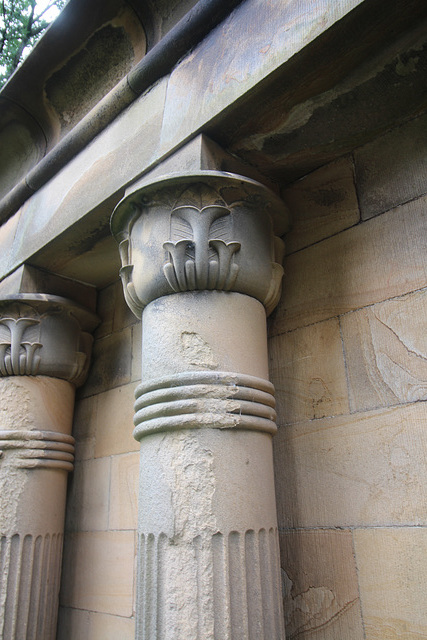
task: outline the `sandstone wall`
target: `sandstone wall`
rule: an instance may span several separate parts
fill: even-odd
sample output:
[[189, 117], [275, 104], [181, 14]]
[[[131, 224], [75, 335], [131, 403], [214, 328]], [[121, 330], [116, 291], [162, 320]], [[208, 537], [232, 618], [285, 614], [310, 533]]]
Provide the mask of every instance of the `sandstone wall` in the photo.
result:
[[420, 117], [356, 150], [353, 154], [320, 169], [284, 190], [283, 195], [294, 212], [294, 228], [288, 237], [283, 298], [270, 323], [270, 373], [277, 392], [280, 430], [275, 440], [276, 487], [281, 535], [287, 640], [413, 640], [427, 637], [425, 597], [427, 585], [427, 523], [426, 460], [427, 338], [425, 320], [427, 313], [427, 228], [425, 166], [426, 117]]

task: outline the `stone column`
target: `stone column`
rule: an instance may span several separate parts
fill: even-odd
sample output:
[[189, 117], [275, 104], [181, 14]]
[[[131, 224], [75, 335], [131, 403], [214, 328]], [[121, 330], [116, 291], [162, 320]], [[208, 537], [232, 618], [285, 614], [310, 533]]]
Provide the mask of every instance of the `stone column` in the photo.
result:
[[63, 298], [41, 294], [20, 294], [0, 300], [0, 637], [4, 640], [55, 640], [61, 566], [67, 475], [73, 468], [73, 439], [71, 435], [75, 387], [83, 383], [88, 369], [92, 339], [89, 333], [98, 323], [93, 314]]
[[112, 230], [120, 245], [122, 264], [121, 275], [128, 304], [143, 319], [142, 382], [136, 391], [135, 438], [141, 442], [136, 640], [282, 640], [284, 636], [271, 438], [276, 433], [273, 385], [268, 381], [266, 315], [279, 302], [283, 245], [278, 235], [287, 229], [287, 214], [283, 203], [262, 184], [237, 175], [205, 170], [197, 174], [173, 175], [131, 191], [117, 207], [112, 219]]

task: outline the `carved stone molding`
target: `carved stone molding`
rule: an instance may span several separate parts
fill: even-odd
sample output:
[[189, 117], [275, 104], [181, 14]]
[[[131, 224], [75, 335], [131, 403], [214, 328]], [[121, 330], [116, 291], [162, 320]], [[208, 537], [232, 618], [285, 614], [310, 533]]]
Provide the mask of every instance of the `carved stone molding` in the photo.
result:
[[268, 315], [278, 302], [283, 271], [281, 264], [285, 247], [280, 237], [288, 228], [289, 218], [284, 204], [276, 195], [260, 183], [238, 175], [213, 171], [205, 171], [199, 173], [172, 175], [154, 182], [129, 194], [117, 207], [112, 218], [112, 230], [118, 242], [122, 264], [121, 275], [127, 302], [135, 314], [140, 317], [145, 306], [158, 297], [178, 292], [202, 290], [235, 291], [254, 297], [264, 304]]
[[92, 313], [64, 298], [42, 294], [17, 294], [0, 300], [0, 377], [19, 375], [43, 375], [68, 380], [78, 387], [84, 382], [89, 367], [92, 338], [90, 333], [97, 324], [97, 319]]
[[136, 639], [144, 640], [284, 640], [277, 523], [272, 460], [272, 435], [276, 433], [274, 387], [268, 380], [266, 316], [279, 301], [282, 273], [283, 235], [288, 225], [288, 214], [282, 202], [262, 184], [238, 175], [202, 170], [196, 174], [173, 175], [131, 188], [112, 216], [112, 230], [118, 242], [122, 263], [121, 276], [128, 305], [143, 321], [142, 380], [136, 391], [134, 437], [142, 443], [139, 498]]

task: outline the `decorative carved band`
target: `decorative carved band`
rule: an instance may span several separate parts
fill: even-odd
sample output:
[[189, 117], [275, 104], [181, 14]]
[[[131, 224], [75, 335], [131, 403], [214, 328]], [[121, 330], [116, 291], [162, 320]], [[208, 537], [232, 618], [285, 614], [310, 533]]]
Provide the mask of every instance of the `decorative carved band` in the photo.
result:
[[60, 582], [63, 537], [62, 533], [43, 536], [23, 535], [16, 534], [11, 536], [1, 536], [0, 541], [0, 593], [2, 597], [0, 601], [0, 637], [4, 640], [12, 640], [28, 638], [35, 640], [54, 640], [56, 636], [57, 604]]
[[73, 471], [74, 449], [74, 438], [68, 435], [51, 431], [23, 430], [0, 430], [0, 460], [4, 451], [11, 450], [17, 451], [15, 465], [19, 468], [32, 468], [61, 469], [67, 471]]
[[[198, 638], [214, 638], [220, 640], [243, 640], [249, 638], [260, 640], [282, 640], [284, 636], [283, 620], [281, 610], [280, 560], [277, 528], [259, 530], [233, 531], [226, 535], [219, 532], [212, 535], [208, 533], [196, 537], [186, 550], [162, 533], [158, 536], [141, 534], [139, 538], [139, 569], [138, 573], [141, 610], [138, 617], [138, 637], [142, 640], [162, 639], [172, 637], [168, 629], [178, 629], [185, 623], [180, 612], [180, 596], [188, 598], [194, 603], [193, 611], [198, 611]], [[186, 558], [185, 573], [194, 576], [185, 583], [190, 586], [191, 592], [179, 593], [164, 577], [167, 573], [168, 566], [174, 565], [174, 557], [180, 553]], [[210, 563], [206, 567], [207, 557]]]
[[261, 431], [273, 434], [277, 431], [275, 421], [276, 417], [273, 385], [266, 380], [247, 375], [226, 372], [194, 371], [161, 378], [152, 382], [138, 386], [135, 393], [136, 398], [134, 422], [135, 426], [134, 437], [139, 440], [146, 435], [157, 432], [193, 428], [245, 429]]

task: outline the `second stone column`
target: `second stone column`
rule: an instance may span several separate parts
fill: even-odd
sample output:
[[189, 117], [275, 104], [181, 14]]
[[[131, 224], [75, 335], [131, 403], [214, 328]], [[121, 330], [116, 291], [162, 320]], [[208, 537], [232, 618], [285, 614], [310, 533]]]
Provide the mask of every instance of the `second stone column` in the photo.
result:
[[123, 267], [121, 273], [128, 304], [143, 320], [142, 381], [136, 392], [134, 436], [141, 442], [137, 616], [137, 640], [282, 640], [284, 636], [271, 438], [275, 432], [274, 389], [268, 380], [266, 316], [280, 296], [282, 242], [274, 235], [287, 229], [287, 217], [283, 204], [261, 184], [236, 175], [208, 171], [193, 175], [170, 176], [131, 192], [118, 206], [112, 220], [113, 231], [120, 244]]

